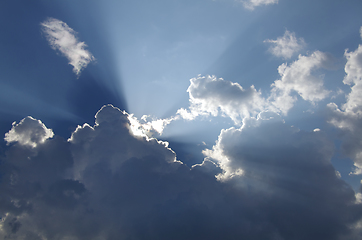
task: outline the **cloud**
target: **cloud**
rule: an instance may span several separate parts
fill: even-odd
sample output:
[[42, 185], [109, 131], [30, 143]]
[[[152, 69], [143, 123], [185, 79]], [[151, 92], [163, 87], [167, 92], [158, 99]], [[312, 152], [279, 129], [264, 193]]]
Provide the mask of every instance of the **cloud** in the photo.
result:
[[254, 10], [255, 7], [263, 5], [276, 4], [278, 3], [278, 0], [241, 0], [242, 4], [243, 2], [244, 7], [250, 10]]
[[180, 119], [180, 115], [173, 116], [169, 118], [163, 119], [152, 118], [152, 117], [148, 115], [144, 115], [141, 117], [141, 121], [140, 121], [135, 117], [131, 114], [130, 116], [129, 114], [129, 120], [131, 124], [130, 127], [132, 131], [135, 135], [151, 137], [161, 136], [166, 126], [169, 125], [172, 121]]
[[[274, 113], [263, 113], [257, 118], [246, 119], [240, 129], [231, 128], [222, 131], [214, 148], [205, 152], [209, 159], [190, 168], [176, 160], [176, 155], [165, 142], [150, 138], [134, 135], [131, 129], [130, 115], [108, 104], [97, 112], [94, 126], [87, 124], [78, 127], [67, 141], [59, 137], [47, 138], [42, 134], [43, 143], [30, 148], [23, 144], [11, 144], [2, 160], [0, 188], [0, 237], [4, 239], [67, 239], [78, 240], [113, 239], [305, 239], [350, 239], [355, 232], [350, 226], [356, 223], [361, 215], [362, 205], [356, 203], [354, 191], [339, 178], [329, 160], [333, 150], [321, 132], [303, 132], [287, 126]], [[37, 132], [39, 128], [48, 129], [35, 119], [34, 124], [23, 124], [23, 132]], [[234, 177], [217, 180], [214, 175], [222, 172], [224, 177], [226, 172], [234, 172]], [[219, 156], [227, 158], [229, 162], [222, 162]]]
[[241, 123], [242, 119], [246, 117], [254, 116], [264, 109], [265, 101], [261, 96], [260, 91], [257, 91], [253, 85], [249, 89], [245, 89], [238, 84], [213, 76], [200, 76], [190, 80], [190, 85], [187, 90], [189, 94], [190, 105], [189, 110], [181, 109], [177, 112], [182, 118], [191, 120], [200, 115], [209, 115], [216, 116], [220, 114], [220, 113], [229, 117], [237, 124]]
[[270, 43], [272, 45], [269, 49], [270, 52], [274, 55], [278, 57], [282, 57], [284, 59], [290, 59], [293, 55], [301, 50], [305, 45], [304, 39], [302, 38], [297, 39], [294, 32], [290, 32], [286, 30], [283, 36], [279, 37], [275, 40], [268, 39], [263, 42]]
[[[333, 151], [333, 145], [321, 131], [306, 132], [286, 125], [277, 114], [270, 113], [262, 113], [256, 118], [245, 119], [242, 127], [236, 128], [223, 129], [220, 134], [216, 143], [212, 149], [208, 149], [203, 152], [207, 156], [206, 160], [215, 162], [224, 171], [216, 176], [220, 181], [232, 184], [244, 192], [253, 193], [265, 199], [265, 203], [270, 209], [265, 208], [265, 213], [270, 216], [277, 213], [273, 218], [277, 225], [281, 224], [285, 227], [278, 239], [314, 239], [312, 227], [306, 225], [317, 224], [320, 239], [345, 239], [337, 237], [337, 232], [346, 230], [345, 226], [340, 220], [348, 215], [354, 215], [351, 209], [347, 210], [352, 202], [356, 202], [353, 192], [340, 177], [333, 167], [330, 161]], [[332, 233], [328, 227], [329, 223], [334, 225], [336, 232]], [[305, 225], [302, 230], [295, 226]], [[316, 216], [318, 220], [309, 217]], [[330, 202], [326, 199], [335, 199]], [[296, 216], [291, 218], [289, 214]]]
[[340, 108], [334, 103], [327, 104], [330, 111], [329, 120], [330, 123], [340, 129], [344, 134], [344, 141], [342, 147], [347, 156], [351, 157], [354, 161], [356, 167], [355, 174], [362, 174], [362, 150], [361, 146], [362, 142], [361, 122], [362, 118], [362, 45], [359, 45], [355, 51], [349, 52], [346, 50], [344, 54], [347, 60], [345, 67], [345, 72], [346, 74], [344, 78], [343, 83], [351, 86], [351, 91], [346, 97], [346, 101]]
[[73, 71], [78, 77], [81, 72], [91, 61], [96, 60], [93, 56], [89, 51], [85, 49], [88, 46], [83, 42], [79, 41], [76, 36], [77, 33], [65, 23], [57, 19], [53, 18], [49, 18], [41, 23], [43, 33], [44, 33], [48, 42], [53, 49], [59, 51], [69, 60], [69, 64], [73, 66]]
[[53, 137], [54, 134], [52, 130], [47, 128], [41, 121], [28, 116], [22, 120], [17, 124], [14, 121], [12, 129], [9, 132], [5, 134], [5, 141], [9, 144], [13, 142], [18, 142], [20, 145], [33, 147], [33, 148], [37, 146], [37, 144], [43, 143], [49, 138]]
[[284, 63], [277, 68], [281, 79], [275, 81], [272, 85], [271, 94], [268, 100], [278, 109], [285, 114], [292, 108], [297, 98], [292, 95], [294, 91], [304, 100], [314, 103], [324, 99], [328, 96], [330, 92], [324, 88], [323, 75], [316, 76], [311, 73], [321, 68], [328, 68], [332, 58], [328, 54], [318, 51], [314, 51], [311, 55], [307, 56], [299, 55], [298, 59], [288, 66], [288, 64]]

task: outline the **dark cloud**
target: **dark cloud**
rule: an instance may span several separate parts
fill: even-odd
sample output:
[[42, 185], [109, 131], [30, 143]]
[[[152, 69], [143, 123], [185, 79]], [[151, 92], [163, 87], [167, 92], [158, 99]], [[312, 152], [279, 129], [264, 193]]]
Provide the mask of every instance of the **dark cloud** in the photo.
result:
[[[361, 217], [362, 205], [356, 204], [353, 190], [337, 176], [329, 160], [333, 149], [321, 132], [306, 133], [288, 127], [279, 120], [251, 120], [240, 129], [223, 130], [213, 151], [219, 146], [221, 156], [226, 156], [230, 163], [222, 165], [215, 154], [212, 160], [218, 163], [219, 167], [206, 159], [203, 163], [190, 168], [176, 160], [176, 155], [165, 142], [132, 135], [128, 114], [108, 104], [97, 113], [94, 127], [86, 124], [77, 128], [68, 141], [59, 137], [49, 138], [33, 147], [18, 142], [9, 146], [1, 165], [2, 176], [0, 186], [0, 209], [2, 218], [0, 236], [6, 239], [182, 239], [353, 239], [356, 230], [352, 227]], [[222, 171], [232, 171], [239, 168], [243, 169], [243, 175], [217, 180], [214, 176]], [[26, 125], [29, 131], [43, 125], [35, 119], [37, 125]]]
[[333, 152], [333, 145], [322, 132], [305, 132], [286, 125], [279, 118], [266, 118], [262, 115], [257, 119], [249, 119], [244, 121], [244, 125], [239, 129], [232, 128], [222, 131], [216, 144], [212, 150], [206, 150], [205, 154], [212, 160], [220, 164], [224, 172], [217, 177], [223, 181], [232, 182], [243, 191], [250, 191], [267, 201], [260, 205], [267, 208], [266, 214], [278, 228], [283, 239], [338, 239], [338, 234], [349, 232], [347, 225], [357, 220], [361, 213], [361, 205], [354, 205], [355, 199], [355, 193], [338, 175], [330, 162]]

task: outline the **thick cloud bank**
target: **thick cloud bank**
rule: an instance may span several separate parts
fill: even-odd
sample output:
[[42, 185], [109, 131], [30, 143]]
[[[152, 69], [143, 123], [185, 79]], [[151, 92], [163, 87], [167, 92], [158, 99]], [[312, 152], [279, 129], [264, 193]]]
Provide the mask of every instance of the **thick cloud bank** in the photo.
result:
[[[77, 128], [68, 141], [56, 136], [52, 138], [50, 131], [39, 121], [29, 118], [23, 120], [12, 128], [7, 135], [9, 146], [1, 164], [0, 203], [1, 224], [0, 239], [28, 239], [93, 240], [100, 239], [230, 239], [360, 239], [357, 224], [362, 215], [362, 205], [356, 203], [355, 193], [344, 181], [339, 178], [329, 160], [332, 150], [331, 145], [324, 137], [322, 132], [303, 132], [287, 126], [273, 114], [265, 113], [245, 121], [240, 129], [231, 128], [222, 131], [214, 148], [204, 152], [207, 157], [203, 163], [189, 168], [176, 159], [176, 155], [165, 142], [134, 135], [130, 126], [130, 114], [109, 105], [103, 107], [96, 115], [94, 127], [86, 124]], [[18, 138], [8, 138], [17, 134], [24, 134], [24, 139], [31, 139], [24, 142]]]

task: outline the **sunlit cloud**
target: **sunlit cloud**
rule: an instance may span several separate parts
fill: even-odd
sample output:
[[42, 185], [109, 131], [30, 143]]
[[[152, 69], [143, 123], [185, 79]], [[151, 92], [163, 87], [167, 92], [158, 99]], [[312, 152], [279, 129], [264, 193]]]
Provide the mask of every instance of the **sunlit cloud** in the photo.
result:
[[290, 32], [286, 30], [283, 36], [279, 37], [275, 40], [268, 39], [263, 42], [268, 43], [272, 44], [271, 45], [269, 49], [270, 52], [274, 55], [278, 57], [282, 57], [284, 59], [290, 59], [294, 54], [299, 52], [305, 45], [304, 39], [302, 38], [296, 38], [295, 34], [294, 32]]
[[278, 0], [241, 0], [242, 4], [243, 2], [244, 7], [250, 10], [254, 10], [254, 8], [262, 5], [277, 4], [278, 2]]
[[55, 50], [59, 51], [69, 60], [69, 64], [73, 66], [73, 71], [78, 77], [81, 72], [91, 61], [95, 60], [94, 56], [86, 49], [87, 45], [83, 42], [79, 41], [76, 36], [77, 33], [65, 23], [57, 19], [53, 18], [48, 18], [47, 20], [41, 23], [43, 33], [48, 41], [49, 45]]
[[43, 143], [49, 138], [53, 138], [54, 134], [52, 130], [47, 128], [41, 121], [28, 116], [20, 121], [19, 123], [14, 122], [12, 128], [9, 132], [5, 134], [4, 140], [9, 144], [15, 142], [19, 143], [20, 145], [33, 147], [34, 148], [39, 144]]
[[297, 100], [296, 96], [291, 95], [295, 92], [302, 97], [301, 98], [312, 103], [315, 103], [324, 99], [330, 94], [330, 91], [325, 89], [324, 84], [323, 75], [315, 76], [313, 72], [321, 68], [327, 68], [331, 60], [328, 54], [318, 51], [314, 51], [311, 55], [305, 56], [299, 55], [298, 59], [289, 65], [284, 63], [277, 68], [281, 79], [277, 80], [272, 84], [271, 95], [268, 100], [284, 114], [287, 114]]
[[344, 54], [347, 60], [345, 67], [345, 72], [346, 74], [343, 80], [343, 83], [350, 86], [351, 91], [346, 96], [346, 102], [339, 108], [336, 103], [329, 103], [328, 106], [331, 112], [329, 122], [336, 127], [343, 131], [346, 136], [342, 146], [345, 154], [353, 159], [356, 169], [352, 172], [355, 174], [362, 174], [362, 147], [361, 149], [362, 139], [361, 123], [362, 117], [362, 65], [361, 61], [362, 57], [362, 45], [359, 45], [356, 50], [349, 52], [347, 49]]
[[[297, 0], [292, 2], [271, 0], [197, 1], [82, 1], [78, 4], [65, 1], [43, 1], [22, 16], [11, 1], [6, 1], [4, 9], [10, 14], [0, 14], [6, 28], [0, 42], [4, 53], [3, 70], [0, 74], [0, 110], [6, 119], [1, 119], [3, 131], [0, 151], [0, 238], [12, 240], [42, 239], [76, 240], [127, 239], [217, 240], [221, 239], [280, 240], [315, 239], [352, 240], [362, 239], [362, 205], [361, 182], [362, 163], [362, 54], [360, 18], [358, 4], [330, 3], [326, 0], [316, 2]], [[96, 54], [98, 63], [77, 81], [51, 58], [43, 59], [54, 50], [69, 63], [78, 78]], [[65, 16], [74, 30], [62, 21], [46, 16]], [[90, 44], [92, 54], [82, 40]], [[40, 25], [44, 38], [38, 36]], [[307, 52], [305, 39], [311, 49]]]
[[189, 97], [190, 105], [189, 110], [181, 108], [177, 112], [183, 119], [191, 120], [202, 115], [206, 116], [210, 115], [214, 116], [223, 115], [230, 117], [236, 124], [240, 124], [243, 118], [252, 116], [256, 116], [259, 112], [263, 110], [265, 106], [265, 101], [262, 97], [260, 92], [256, 90], [254, 85], [247, 89], [244, 89], [240, 84], [231, 82], [215, 76], [198, 76], [200, 77], [190, 79], [190, 85], [187, 90]]

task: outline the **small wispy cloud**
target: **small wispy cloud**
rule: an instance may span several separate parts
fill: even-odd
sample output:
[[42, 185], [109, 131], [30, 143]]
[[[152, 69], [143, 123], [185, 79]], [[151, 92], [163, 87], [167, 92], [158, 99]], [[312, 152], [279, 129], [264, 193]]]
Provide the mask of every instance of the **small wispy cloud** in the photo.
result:
[[241, 2], [243, 3], [244, 7], [250, 10], [254, 10], [255, 7], [263, 5], [276, 4], [278, 3], [278, 0], [242, 0]]
[[77, 33], [65, 23], [60, 20], [53, 18], [49, 18], [41, 23], [43, 33], [48, 41], [50, 46], [55, 50], [59, 51], [69, 60], [69, 64], [73, 66], [73, 71], [78, 77], [81, 72], [91, 61], [95, 60], [94, 56], [87, 50], [85, 48], [88, 46], [83, 42], [79, 41], [76, 36]]
[[286, 30], [283, 36], [279, 37], [275, 40], [268, 39], [263, 42], [267, 43], [271, 43], [272, 45], [269, 49], [270, 52], [274, 55], [278, 57], [282, 57], [284, 59], [290, 59], [293, 55], [294, 54], [300, 51], [305, 45], [304, 39], [302, 38], [296, 38], [295, 34], [294, 32], [290, 32]]

